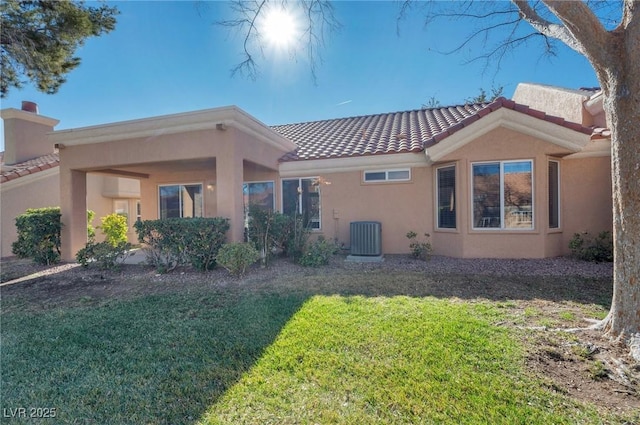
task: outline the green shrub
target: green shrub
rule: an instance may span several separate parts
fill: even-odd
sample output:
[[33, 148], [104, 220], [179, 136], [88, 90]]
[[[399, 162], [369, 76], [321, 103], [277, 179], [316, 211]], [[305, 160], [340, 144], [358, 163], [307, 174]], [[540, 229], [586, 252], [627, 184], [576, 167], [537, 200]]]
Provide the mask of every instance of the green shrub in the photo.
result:
[[588, 232], [581, 233], [583, 234], [575, 233], [568, 246], [572, 252], [572, 256], [581, 260], [593, 262], [612, 262], [614, 249], [612, 233], [609, 231], [600, 232], [594, 239]]
[[245, 273], [246, 268], [260, 259], [260, 254], [251, 243], [229, 243], [223, 245], [218, 252], [217, 257], [217, 262], [235, 276], [241, 276]]
[[115, 247], [122, 243], [127, 243], [127, 234], [128, 228], [126, 215], [114, 213], [101, 218], [101, 224], [100, 228], [105, 237], [105, 241]]
[[280, 250], [284, 252], [286, 243], [288, 237], [291, 218], [278, 212], [268, 210], [256, 205], [249, 205], [249, 217], [247, 233], [248, 242], [252, 242], [259, 252], [262, 264], [266, 266], [270, 261], [273, 255], [274, 251]]
[[295, 262], [299, 263], [305, 251], [310, 233], [310, 229], [304, 225], [303, 217], [299, 215], [288, 216], [284, 233], [284, 253]]
[[47, 265], [56, 263], [60, 261], [60, 236], [62, 227], [60, 207], [47, 207], [49, 208], [28, 209], [22, 214], [16, 218], [16, 224], [18, 239], [12, 245], [12, 252], [19, 257], [24, 258], [29, 258], [37, 263]]
[[247, 234], [249, 241], [254, 243], [260, 253], [264, 264], [267, 264], [271, 257], [274, 250], [281, 250], [287, 257], [291, 258], [298, 263], [304, 252], [307, 243], [310, 231], [304, 224], [303, 217], [297, 214], [293, 216], [286, 215], [276, 212], [266, 210], [257, 206], [249, 206], [249, 226]]
[[95, 240], [96, 232], [94, 227], [92, 223], [95, 217], [95, 212], [91, 210], [87, 210], [87, 231], [88, 241], [91, 242]]
[[117, 269], [129, 255], [132, 245], [127, 242], [119, 242], [115, 244], [105, 241], [98, 243], [91, 241], [76, 254], [76, 260], [84, 267], [88, 267], [89, 264], [93, 262], [102, 270], [108, 270]]
[[171, 218], [167, 219], [138, 221], [134, 226], [137, 233], [139, 242], [144, 243], [148, 261], [161, 273], [170, 271], [179, 266], [190, 265], [196, 269], [202, 271], [212, 269], [216, 266], [216, 255], [226, 239], [226, 233], [229, 228], [229, 220], [225, 218], [203, 218]]
[[423, 241], [418, 241], [416, 232], [410, 231], [406, 235], [410, 242], [409, 246], [411, 253], [414, 258], [421, 259], [426, 261], [429, 260], [432, 252], [432, 247], [428, 240], [431, 234], [425, 233], [424, 235], [427, 240]]
[[338, 252], [338, 248], [335, 243], [327, 241], [324, 237], [320, 236], [317, 240], [308, 245], [303, 254], [300, 258], [299, 263], [300, 265], [307, 266], [316, 267], [329, 264], [330, 258]]

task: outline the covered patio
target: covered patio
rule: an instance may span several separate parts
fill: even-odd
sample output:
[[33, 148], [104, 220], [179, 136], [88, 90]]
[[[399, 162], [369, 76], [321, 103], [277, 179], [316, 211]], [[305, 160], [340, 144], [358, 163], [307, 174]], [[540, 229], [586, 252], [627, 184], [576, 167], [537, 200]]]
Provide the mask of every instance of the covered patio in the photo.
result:
[[54, 132], [50, 135], [60, 152], [60, 186], [62, 222], [62, 260], [73, 261], [76, 253], [87, 243], [87, 173], [101, 173], [140, 180], [141, 219], [154, 219], [177, 216], [183, 217], [196, 216], [229, 218], [231, 226], [228, 236], [229, 241], [242, 241], [244, 222], [243, 187], [244, 181], [277, 180], [279, 159], [284, 155], [295, 150], [296, 145], [237, 107], [232, 106]]

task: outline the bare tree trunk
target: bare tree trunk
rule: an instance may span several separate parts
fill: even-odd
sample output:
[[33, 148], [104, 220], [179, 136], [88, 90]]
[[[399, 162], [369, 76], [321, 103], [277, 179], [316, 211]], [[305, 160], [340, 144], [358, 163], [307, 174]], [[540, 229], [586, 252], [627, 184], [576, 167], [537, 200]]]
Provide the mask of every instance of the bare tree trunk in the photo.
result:
[[610, 128], [615, 129], [612, 138], [612, 149], [614, 258], [614, 289], [611, 310], [603, 325], [608, 334], [617, 338], [625, 338], [640, 332], [640, 136], [640, 83], [633, 88], [625, 84], [617, 84], [614, 92], [604, 95], [619, 97], [617, 102], [606, 101], [605, 107]]
[[636, 18], [635, 27], [627, 36], [618, 40], [617, 48], [619, 56], [611, 63], [595, 68], [603, 88], [605, 100], [604, 107], [608, 124], [612, 131], [612, 172], [614, 251], [614, 278], [613, 297], [611, 309], [602, 326], [609, 335], [615, 338], [626, 339], [640, 333], [640, 67], [640, 44], [635, 35], [639, 33], [640, 19]]

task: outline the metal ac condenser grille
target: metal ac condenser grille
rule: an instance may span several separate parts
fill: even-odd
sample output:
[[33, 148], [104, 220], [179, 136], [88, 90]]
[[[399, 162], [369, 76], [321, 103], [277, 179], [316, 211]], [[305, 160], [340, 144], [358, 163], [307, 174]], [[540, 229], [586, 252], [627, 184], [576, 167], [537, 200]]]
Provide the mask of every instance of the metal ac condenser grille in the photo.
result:
[[370, 256], [378, 256], [382, 255], [381, 248], [381, 223], [372, 221], [363, 221], [359, 222], [354, 222], [350, 223], [351, 255]]

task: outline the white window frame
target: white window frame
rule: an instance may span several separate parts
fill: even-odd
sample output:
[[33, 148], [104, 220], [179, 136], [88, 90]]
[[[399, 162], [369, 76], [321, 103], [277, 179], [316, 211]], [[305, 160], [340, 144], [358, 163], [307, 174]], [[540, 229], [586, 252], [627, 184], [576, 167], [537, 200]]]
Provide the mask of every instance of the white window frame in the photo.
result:
[[[556, 231], [562, 228], [562, 216], [561, 212], [562, 210], [561, 206], [562, 202], [561, 189], [561, 165], [559, 160], [555, 159], [548, 159], [548, 165], [552, 162], [557, 164], [557, 184], [556, 191], [557, 189], [558, 198], [556, 208], [557, 208], [558, 224], [556, 227], [551, 227], [548, 219], [547, 224], [550, 230]], [[548, 184], [550, 189], [551, 182], [549, 180]], [[549, 196], [549, 193], [546, 194]], [[549, 214], [549, 211], [546, 212]]]
[[[281, 196], [280, 199], [280, 211], [284, 214], [284, 193], [283, 186], [285, 181], [298, 181], [298, 187], [302, 187], [302, 180], [317, 180], [320, 178], [317, 176], [310, 177], [301, 177], [281, 178], [280, 181]], [[313, 219], [309, 221], [317, 224], [318, 227], [310, 227], [311, 231], [317, 232], [322, 230], [322, 200], [320, 187], [319, 183], [316, 187], [318, 194], [319, 198], [318, 213], [318, 219]], [[298, 209], [297, 213], [301, 215], [303, 214], [302, 207], [302, 194], [300, 191], [298, 194]]]
[[[372, 184], [372, 183], [393, 182], [402, 182], [411, 181], [411, 168], [401, 168], [397, 169], [391, 169], [369, 170], [365, 170], [363, 173], [363, 183]], [[394, 172], [408, 172], [408, 178], [390, 178], [390, 173]], [[376, 174], [378, 173], [384, 173], [384, 179], [367, 180], [367, 174]]]
[[[181, 186], [179, 187], [187, 186], [191, 186], [198, 185], [201, 187], [202, 205], [202, 217], [206, 217], [205, 209], [204, 188], [205, 187], [204, 182], [188, 182], [184, 183], [175, 183], [159, 184], [157, 187], [158, 214], [159, 219], [162, 217], [161, 212], [160, 192], [160, 188], [162, 187]], [[180, 211], [182, 216], [182, 197], [179, 198], [180, 206]], [[180, 218], [185, 218], [181, 216]]]
[[[532, 159], [518, 159], [516, 160], [505, 160], [483, 161], [471, 162], [470, 167], [470, 214], [472, 229], [475, 231], [528, 232], [535, 230], [535, 208], [536, 204], [535, 195], [535, 161]], [[531, 210], [531, 227], [525, 228], [505, 227], [504, 186], [504, 168], [505, 164], [514, 163], [521, 163], [528, 162], [531, 164], [531, 197], [532, 201]], [[476, 227], [474, 213], [474, 199], [475, 195], [474, 188], [474, 175], [473, 170], [475, 165], [481, 165], [484, 164], [499, 164], [500, 204], [500, 227]]]
[[[440, 230], [453, 231], [457, 230], [458, 218], [458, 210], [457, 206], [458, 200], [457, 181], [458, 177], [457, 168], [457, 164], [454, 163], [437, 167], [435, 171], [436, 173], [436, 184], [435, 191], [436, 197], [435, 208], [436, 228]], [[440, 214], [439, 209], [440, 201], [439, 180], [440, 178], [439, 171], [445, 169], [450, 169], [451, 167], [454, 171], [454, 207], [456, 212], [455, 223], [455, 227], [440, 227]]]

